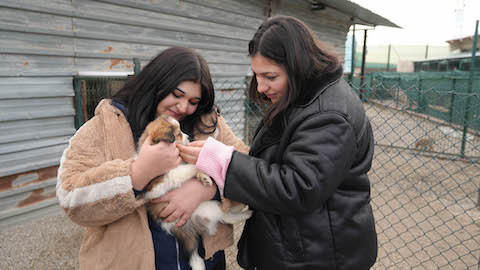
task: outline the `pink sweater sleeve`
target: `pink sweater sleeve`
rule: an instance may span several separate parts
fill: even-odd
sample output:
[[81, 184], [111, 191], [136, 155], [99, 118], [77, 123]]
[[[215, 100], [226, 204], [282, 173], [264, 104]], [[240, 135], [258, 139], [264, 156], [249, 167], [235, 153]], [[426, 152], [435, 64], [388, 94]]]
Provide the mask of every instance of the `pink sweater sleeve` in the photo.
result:
[[219, 188], [223, 189], [224, 187], [226, 175], [227, 170], [232, 157], [232, 154], [234, 150], [234, 146], [228, 146], [210, 137], [209, 137], [202, 148], [200, 153], [195, 167], [213, 178]]

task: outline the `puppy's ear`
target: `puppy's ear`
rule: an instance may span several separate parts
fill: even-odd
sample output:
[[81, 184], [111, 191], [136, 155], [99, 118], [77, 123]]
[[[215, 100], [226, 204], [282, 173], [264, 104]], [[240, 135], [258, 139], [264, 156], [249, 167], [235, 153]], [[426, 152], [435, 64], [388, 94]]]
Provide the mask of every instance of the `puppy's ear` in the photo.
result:
[[154, 144], [158, 144], [161, 141], [168, 143], [172, 143], [175, 142], [175, 138], [173, 128], [172, 128], [167, 132], [165, 132], [161, 134], [161, 136], [156, 137], [153, 141]]

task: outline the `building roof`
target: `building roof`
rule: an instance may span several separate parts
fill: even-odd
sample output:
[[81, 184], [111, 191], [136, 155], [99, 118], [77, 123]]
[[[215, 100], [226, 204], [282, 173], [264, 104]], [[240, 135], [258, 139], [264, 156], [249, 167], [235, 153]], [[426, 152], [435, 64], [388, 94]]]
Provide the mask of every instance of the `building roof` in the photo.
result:
[[[465, 36], [457, 37], [456, 38], [445, 41], [448, 43], [450, 43], [458, 41], [462, 42], [463, 41], [467, 40], [472, 41], [474, 37], [474, 35], [469, 35]], [[480, 38], [480, 35], [479, 36]]]
[[353, 23], [358, 24], [373, 26], [386, 26], [391, 27], [402, 28], [389, 20], [369, 10], [364, 8], [357, 4], [346, 0], [314, 0], [313, 3], [323, 4], [326, 7], [334, 9], [348, 15], [352, 16]]
[[[465, 58], [469, 59], [472, 57], [472, 53], [470, 52], [466, 52], [462, 53], [454, 54], [443, 57], [432, 58], [419, 60], [415, 60], [412, 62], [422, 62], [435, 61], [444, 60], [461, 59], [465, 59]], [[477, 51], [475, 55], [477, 57], [479, 57], [480, 55], [480, 51]]]

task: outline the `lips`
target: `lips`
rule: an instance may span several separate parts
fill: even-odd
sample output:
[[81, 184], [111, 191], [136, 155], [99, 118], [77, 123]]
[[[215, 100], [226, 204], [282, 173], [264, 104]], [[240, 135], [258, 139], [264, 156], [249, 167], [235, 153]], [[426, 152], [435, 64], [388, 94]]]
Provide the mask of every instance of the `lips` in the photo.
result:
[[177, 119], [177, 120], [181, 118], [182, 114], [176, 112], [171, 110], [168, 110], [168, 112], [170, 115], [171, 116]]
[[266, 96], [270, 99], [271, 99], [277, 95], [275, 94], [269, 94], [271, 95], [266, 94]]

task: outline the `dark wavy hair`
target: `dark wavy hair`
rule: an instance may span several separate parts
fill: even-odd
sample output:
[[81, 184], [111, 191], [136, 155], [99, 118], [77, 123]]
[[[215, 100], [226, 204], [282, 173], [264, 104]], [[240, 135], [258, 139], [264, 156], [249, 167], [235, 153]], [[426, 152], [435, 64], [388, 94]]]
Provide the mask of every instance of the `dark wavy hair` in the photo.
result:
[[[196, 110], [193, 114], [186, 117], [180, 122], [182, 130], [190, 136], [193, 136], [195, 130], [204, 134], [208, 134], [214, 131], [218, 120], [214, 119], [212, 127], [202, 122], [201, 115], [210, 114], [214, 111], [214, 88], [206, 59], [191, 49], [183, 47], [172, 47], [163, 51], [159, 54], [147, 65], [143, 68], [139, 74], [126, 83], [124, 87], [120, 89], [118, 93], [112, 97], [112, 100], [122, 104], [126, 107], [127, 113], [127, 119], [134, 135], [135, 143], [139, 138], [149, 123], [156, 118], [156, 110], [159, 103], [166, 97], [181, 83], [185, 81], [191, 81], [201, 84], [201, 99]], [[214, 129], [208, 133], [205, 128]]]
[[[291, 104], [295, 102], [303, 96], [308, 96], [308, 92], [317, 90], [312, 87], [312, 82], [319, 80], [321, 77], [334, 72], [341, 67], [339, 60], [330, 48], [316, 39], [312, 31], [308, 26], [298, 19], [290, 16], [276, 16], [268, 19], [260, 26], [254, 36], [249, 43], [248, 48], [250, 58], [259, 55], [271, 59], [276, 63], [284, 67], [288, 76], [288, 85], [286, 93], [277, 103], [271, 105], [264, 117], [265, 124], [270, 125], [275, 118]], [[257, 81], [255, 76], [252, 76], [248, 92], [251, 99], [257, 102], [264, 102], [269, 99], [264, 94], [260, 94], [257, 90]]]

